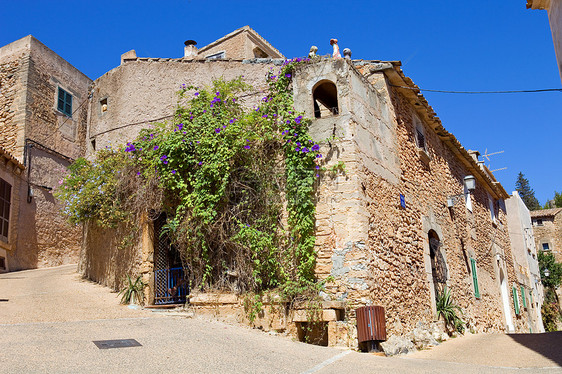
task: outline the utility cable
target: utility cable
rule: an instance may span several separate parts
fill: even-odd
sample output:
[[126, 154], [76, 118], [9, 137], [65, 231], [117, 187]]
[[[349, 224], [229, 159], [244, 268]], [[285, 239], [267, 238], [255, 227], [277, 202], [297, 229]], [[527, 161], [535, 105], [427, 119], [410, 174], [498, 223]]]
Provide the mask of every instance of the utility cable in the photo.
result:
[[527, 93], [550, 92], [556, 92], [554, 91], [562, 92], [562, 88], [537, 89], [533, 90], [516, 90], [494, 91], [462, 91], [440, 90], [424, 89], [417, 87], [401, 86], [389, 84], [393, 87], [413, 90], [431, 92], [442, 93], [465, 94], [495, 94], [518, 93]]

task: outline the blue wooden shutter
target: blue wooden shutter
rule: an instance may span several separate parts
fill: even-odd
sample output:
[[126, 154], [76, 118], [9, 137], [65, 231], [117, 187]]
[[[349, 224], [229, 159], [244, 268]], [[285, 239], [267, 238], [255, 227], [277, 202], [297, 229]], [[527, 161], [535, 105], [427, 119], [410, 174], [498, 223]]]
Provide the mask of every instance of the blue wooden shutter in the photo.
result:
[[473, 280], [475, 297], [478, 298], [482, 297], [481, 296], [479, 290], [477, 274], [476, 267], [476, 260], [473, 258], [470, 259], [471, 263], [472, 275]]

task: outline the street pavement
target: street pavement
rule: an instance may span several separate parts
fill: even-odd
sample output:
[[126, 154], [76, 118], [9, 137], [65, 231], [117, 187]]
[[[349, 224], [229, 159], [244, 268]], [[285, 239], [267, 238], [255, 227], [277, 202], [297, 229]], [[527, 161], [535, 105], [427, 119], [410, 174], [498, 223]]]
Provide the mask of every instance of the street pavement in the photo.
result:
[[[562, 337], [559, 333], [507, 335], [502, 334], [474, 335], [453, 339], [435, 348], [400, 357], [385, 357], [342, 349], [315, 346], [293, 341], [289, 337], [273, 335], [238, 325], [230, 325], [204, 317], [130, 309], [118, 304], [119, 297], [106, 288], [81, 279], [75, 272], [75, 266], [62, 266], [55, 268], [0, 274], [0, 373], [308, 373], [562, 373]], [[123, 348], [99, 349], [92, 341], [134, 338], [141, 346]]]

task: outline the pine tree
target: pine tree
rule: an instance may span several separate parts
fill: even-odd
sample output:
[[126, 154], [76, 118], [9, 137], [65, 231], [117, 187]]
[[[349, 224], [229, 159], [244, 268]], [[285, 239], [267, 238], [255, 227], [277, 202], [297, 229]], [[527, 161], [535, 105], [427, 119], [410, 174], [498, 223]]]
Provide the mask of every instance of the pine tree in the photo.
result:
[[518, 177], [516, 183], [516, 190], [519, 194], [526, 206], [530, 210], [537, 210], [541, 209], [540, 204], [535, 196], [534, 191], [530, 186], [528, 179], [525, 178], [522, 172], [519, 172]]

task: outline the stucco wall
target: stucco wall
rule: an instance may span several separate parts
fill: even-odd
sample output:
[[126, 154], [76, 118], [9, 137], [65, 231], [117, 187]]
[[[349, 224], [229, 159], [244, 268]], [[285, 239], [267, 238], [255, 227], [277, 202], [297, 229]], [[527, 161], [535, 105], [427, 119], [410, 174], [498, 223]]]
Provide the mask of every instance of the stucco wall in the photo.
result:
[[[274, 65], [270, 63], [246, 63], [235, 61], [214, 61], [153, 59], [138, 59], [134, 61], [129, 61], [105, 74], [94, 82], [94, 93], [90, 107], [90, 121], [89, 125], [87, 154], [90, 158], [95, 151], [92, 143], [95, 139], [95, 149], [98, 150], [110, 145], [123, 144], [134, 139], [141, 129], [148, 127], [151, 122], [161, 122], [173, 115], [178, 101], [176, 94], [182, 84], [203, 87], [210, 85], [212, 81], [221, 78], [229, 81], [242, 75], [247, 83], [253, 86], [254, 90], [244, 101], [250, 105], [258, 102], [263, 96], [262, 91], [267, 88], [265, 79], [267, 72]], [[107, 99], [108, 108], [106, 112], [102, 112], [100, 103], [101, 99]]]

